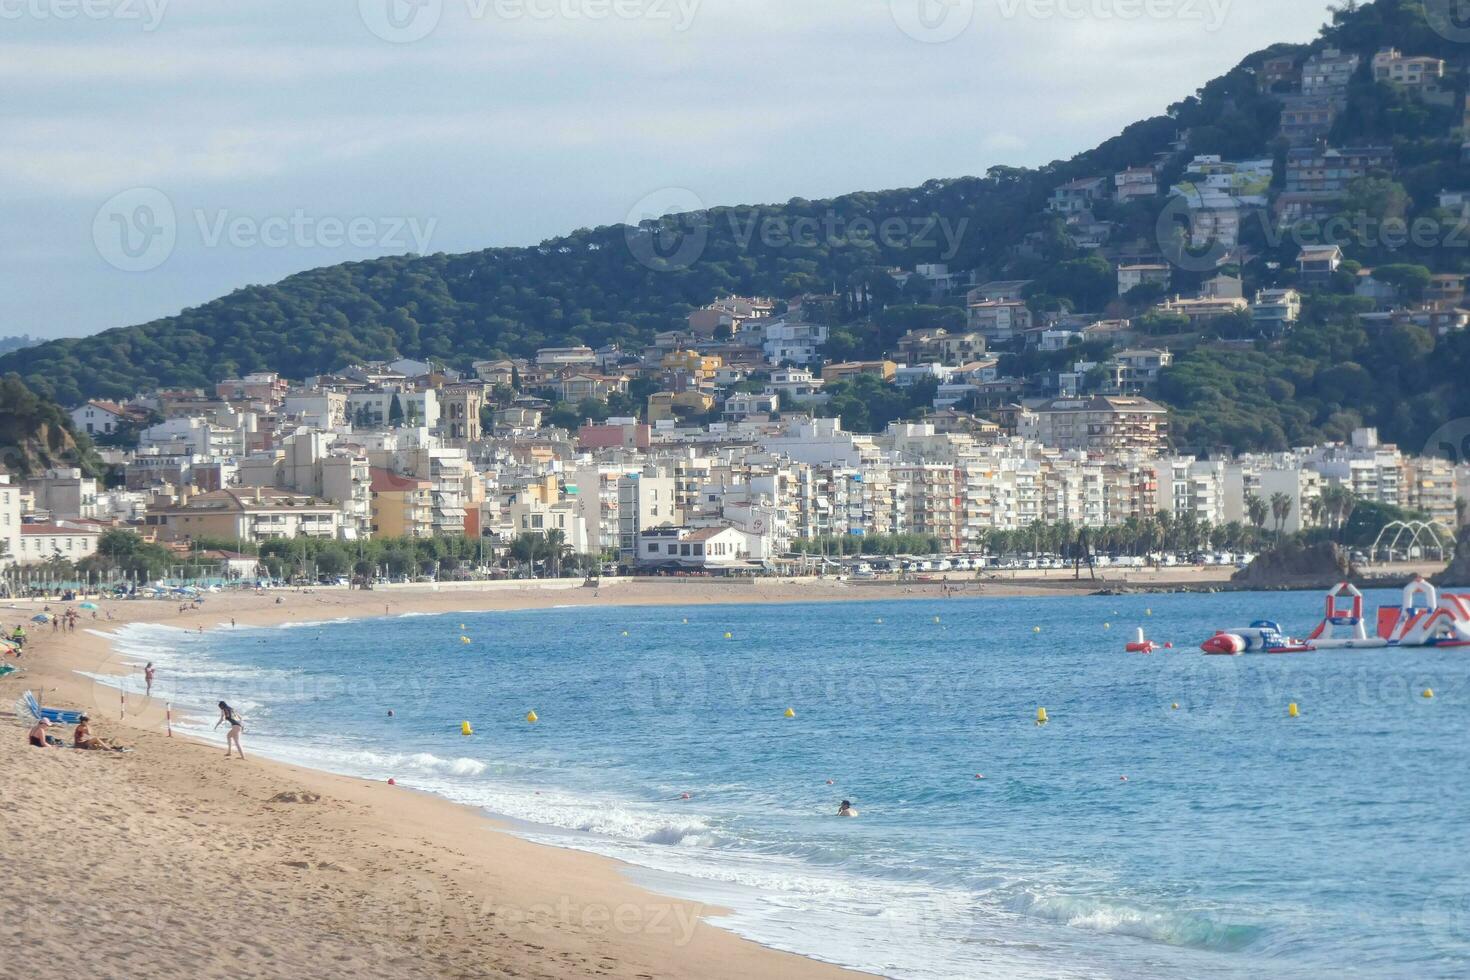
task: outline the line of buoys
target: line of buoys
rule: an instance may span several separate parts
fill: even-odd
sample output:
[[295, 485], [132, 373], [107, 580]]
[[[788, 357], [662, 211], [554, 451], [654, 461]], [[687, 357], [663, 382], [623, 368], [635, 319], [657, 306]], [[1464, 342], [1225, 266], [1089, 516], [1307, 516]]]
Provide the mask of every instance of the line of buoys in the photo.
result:
[[787, 707], [784, 713], [784, 717], [788, 719], [794, 719], [796, 716], [796, 714], [793, 707]]
[[537, 723], [540, 720], [537, 714], [533, 709], [526, 714], [526, 722], [533, 724]]
[[1036, 723], [1038, 726], [1048, 724], [1049, 718], [1046, 707], [1038, 707], [1036, 714]]
[[1422, 697], [1426, 699], [1431, 699], [1435, 697], [1434, 692], [1432, 688], [1426, 688], [1423, 692]]
[[467, 737], [473, 735], [473, 729], [468, 719], [461, 722], [461, 735]]
[[1295, 718], [1299, 717], [1299, 708], [1297, 703], [1293, 702], [1288, 705], [1288, 717]]

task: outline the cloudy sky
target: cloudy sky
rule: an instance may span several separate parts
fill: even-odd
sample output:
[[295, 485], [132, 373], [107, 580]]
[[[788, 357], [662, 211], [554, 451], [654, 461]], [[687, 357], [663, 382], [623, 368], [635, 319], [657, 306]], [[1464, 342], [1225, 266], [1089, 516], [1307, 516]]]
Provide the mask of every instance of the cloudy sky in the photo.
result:
[[993, 163], [1032, 165], [1070, 156], [1176, 100], [1270, 41], [1309, 41], [1326, 16], [1319, 0], [250, 0], [0, 0], [0, 208], [0, 335], [76, 336], [173, 313], [247, 284], [273, 282], [297, 270], [377, 255], [531, 243], [579, 227], [623, 221], [647, 198], [720, 204], [756, 203], [917, 184], [929, 178], [983, 173]]

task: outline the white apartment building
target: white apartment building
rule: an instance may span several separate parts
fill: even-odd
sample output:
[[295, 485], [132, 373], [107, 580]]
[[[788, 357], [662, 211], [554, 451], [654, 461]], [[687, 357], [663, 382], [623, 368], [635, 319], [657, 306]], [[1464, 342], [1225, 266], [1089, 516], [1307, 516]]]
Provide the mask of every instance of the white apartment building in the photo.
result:
[[21, 524], [21, 489], [11, 482], [11, 475], [0, 468], [0, 569], [18, 561], [21, 550], [20, 532]]
[[675, 504], [675, 480], [671, 475], [667, 475], [651, 464], [640, 471], [624, 474], [618, 481], [618, 545], [620, 553], [626, 558], [631, 558], [636, 554], [639, 534], [650, 528], [679, 524], [683, 518]]

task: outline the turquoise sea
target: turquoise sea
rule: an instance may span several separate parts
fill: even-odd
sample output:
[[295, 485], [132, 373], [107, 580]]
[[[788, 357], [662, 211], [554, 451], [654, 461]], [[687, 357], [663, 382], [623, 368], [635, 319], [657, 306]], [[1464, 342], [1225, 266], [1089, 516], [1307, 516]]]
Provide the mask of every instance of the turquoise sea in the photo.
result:
[[[207, 732], [221, 697], [247, 714], [247, 751], [441, 794], [511, 820], [526, 837], [618, 857], [651, 887], [733, 909], [723, 924], [762, 943], [881, 974], [912, 978], [1361, 976], [1426, 978], [1470, 975], [1470, 651], [1364, 650], [1285, 656], [1203, 657], [1197, 644], [1215, 630], [1269, 617], [1301, 636], [1322, 616], [1318, 594], [1223, 594], [552, 610], [401, 617], [192, 634], [160, 626], [126, 627], [116, 643], [120, 663], [158, 662], [159, 686], [187, 727]], [[1138, 625], [1177, 648], [1139, 656], [1122, 650]], [[855, 821], [833, 816], [844, 798], [862, 813]], [[1370, 593], [1369, 606], [1398, 597]]]

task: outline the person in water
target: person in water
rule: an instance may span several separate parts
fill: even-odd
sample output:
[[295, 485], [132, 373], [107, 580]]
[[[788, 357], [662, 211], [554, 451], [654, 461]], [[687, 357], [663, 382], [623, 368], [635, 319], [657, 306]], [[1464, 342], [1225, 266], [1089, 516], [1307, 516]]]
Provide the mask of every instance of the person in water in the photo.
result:
[[846, 800], [842, 800], [837, 815], [841, 817], [856, 817], [860, 814], [856, 810], [852, 808], [851, 803]]
[[217, 703], [220, 710], [220, 717], [215, 726], [215, 731], [223, 722], [229, 722], [230, 726], [227, 737], [226, 759], [231, 756], [231, 744], [239, 753], [239, 758], [244, 759], [243, 750], [240, 744], [240, 736], [243, 731], [243, 722], [241, 716], [229, 704], [222, 700]]
[[148, 662], [145, 668], [145, 681], [146, 687], [145, 696], [151, 697], [151, 689], [153, 685], [155, 677], [155, 669], [152, 662]]

